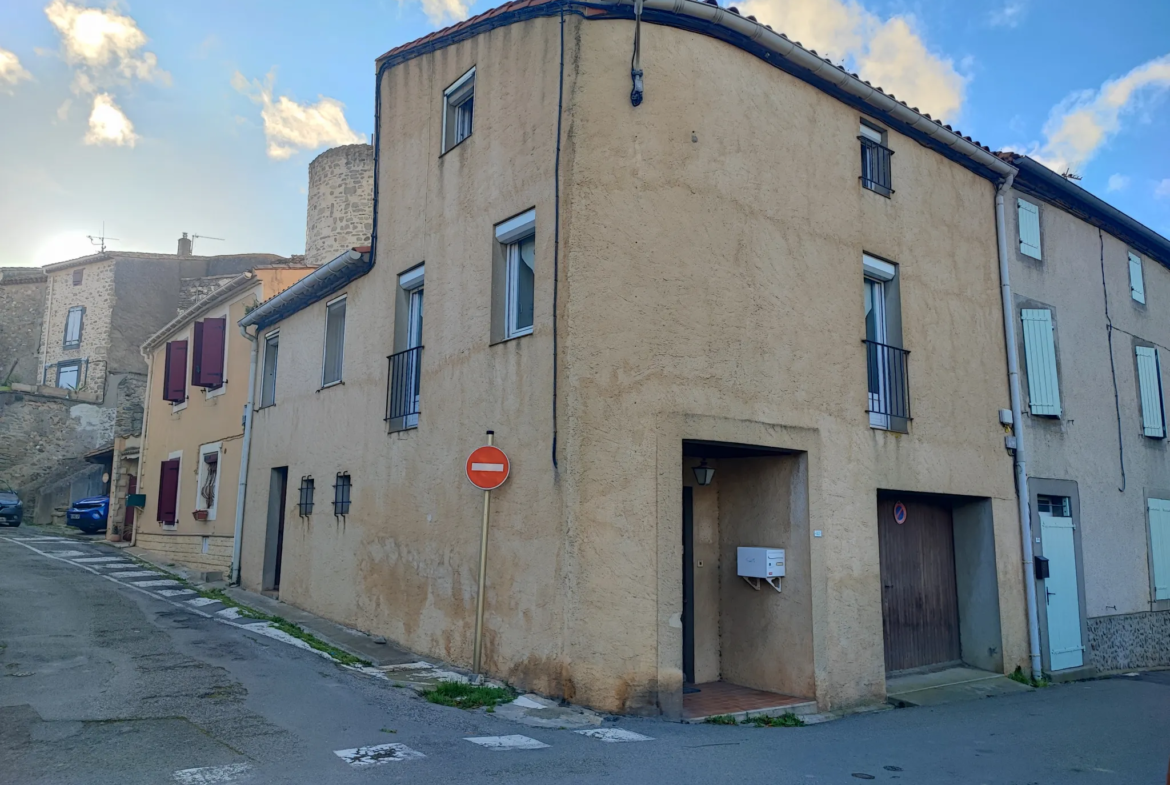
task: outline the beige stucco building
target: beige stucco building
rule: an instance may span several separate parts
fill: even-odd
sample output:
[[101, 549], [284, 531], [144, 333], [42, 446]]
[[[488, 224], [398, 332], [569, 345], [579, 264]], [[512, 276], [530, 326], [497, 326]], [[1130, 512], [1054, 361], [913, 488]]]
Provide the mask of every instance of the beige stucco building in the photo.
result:
[[241, 415], [247, 402], [252, 343], [240, 334], [235, 324], [257, 303], [285, 289], [314, 270], [304, 265], [259, 266], [234, 277], [164, 326], [144, 343], [141, 351], [149, 369], [144, 418], [145, 424], [137, 492], [145, 496], [145, 505], [137, 510], [134, 544], [166, 558], [209, 571], [227, 572], [231, 564], [241, 465], [243, 428]]
[[[511, 461], [511, 476], [493, 495], [486, 596], [484, 668], [516, 685], [610, 711], [694, 715], [703, 696], [730, 684], [839, 709], [883, 700], [888, 673], [961, 661], [998, 673], [1026, 663], [1028, 650], [1012, 461], [997, 414], [1008, 405], [994, 210], [995, 186], [1014, 169], [988, 151], [758, 25], [716, 6], [685, 1], [648, 6], [642, 25], [643, 101], [631, 105], [632, 7], [512, 3], [381, 57], [373, 252], [342, 257], [250, 313], [241, 325], [281, 348], [270, 404], [255, 409], [242, 550], [243, 585], [456, 664], [472, 663], [482, 496], [464, 477], [464, 461], [490, 430]], [[785, 549], [781, 591], [738, 574], [738, 546]], [[699, 466], [716, 470], [709, 485], [696, 484]]]
[[1048, 559], [1049, 578], [1041, 580], [1039, 609], [1043, 664], [1048, 672], [1078, 674], [1087, 668], [1108, 671], [1170, 665], [1170, 457], [1167, 452], [1163, 365], [1170, 340], [1170, 242], [1035, 161], [1015, 155], [1004, 157], [1020, 169], [1008, 206], [1012, 290], [1027, 404], [1023, 432], [1027, 441], [1031, 525], [1037, 554]]

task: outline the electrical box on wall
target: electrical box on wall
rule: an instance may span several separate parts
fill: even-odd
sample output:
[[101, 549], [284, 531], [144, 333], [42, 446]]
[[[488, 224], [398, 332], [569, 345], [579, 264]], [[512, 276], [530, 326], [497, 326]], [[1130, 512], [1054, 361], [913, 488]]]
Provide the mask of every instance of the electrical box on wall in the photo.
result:
[[785, 576], [785, 550], [759, 547], [738, 547], [737, 552], [737, 572], [739, 576], [755, 578], [772, 578]]

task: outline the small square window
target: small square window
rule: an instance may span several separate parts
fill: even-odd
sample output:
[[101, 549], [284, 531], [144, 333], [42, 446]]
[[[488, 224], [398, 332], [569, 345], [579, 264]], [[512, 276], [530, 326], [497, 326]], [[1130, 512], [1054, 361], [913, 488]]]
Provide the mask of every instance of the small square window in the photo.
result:
[[301, 517], [308, 517], [312, 515], [314, 503], [315, 482], [313, 477], [309, 476], [303, 476], [299, 490], [299, 499], [298, 504]]
[[344, 516], [349, 514], [350, 506], [351, 479], [349, 473], [340, 473], [336, 475], [336, 481], [334, 487], [335, 495], [333, 504], [335, 516]]
[[474, 67], [444, 91], [443, 142], [443, 153], [454, 147], [471, 135], [473, 128], [475, 68]]
[[75, 269], [72, 274], [72, 285], [77, 286], [81, 285], [83, 281], [83, 277], [84, 269]]

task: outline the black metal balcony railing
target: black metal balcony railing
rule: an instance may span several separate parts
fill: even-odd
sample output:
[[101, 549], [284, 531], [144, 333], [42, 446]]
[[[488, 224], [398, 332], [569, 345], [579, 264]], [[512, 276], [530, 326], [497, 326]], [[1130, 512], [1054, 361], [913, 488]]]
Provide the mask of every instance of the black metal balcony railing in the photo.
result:
[[[872, 414], [908, 421], [911, 417], [908, 371], [908, 359], [909, 351], [896, 347], [863, 339], [866, 349], [867, 357], [869, 404], [868, 411]], [[891, 423], [887, 426], [895, 430], [900, 423]]]
[[423, 347], [419, 346], [388, 356], [389, 364], [386, 419], [390, 424], [391, 430], [401, 430], [417, 426], [419, 412], [420, 395], [421, 359]]
[[861, 143], [861, 180], [863, 187], [867, 188], [887, 197], [893, 193], [892, 184], [891, 159], [893, 151], [877, 142], [864, 136], [858, 136]]

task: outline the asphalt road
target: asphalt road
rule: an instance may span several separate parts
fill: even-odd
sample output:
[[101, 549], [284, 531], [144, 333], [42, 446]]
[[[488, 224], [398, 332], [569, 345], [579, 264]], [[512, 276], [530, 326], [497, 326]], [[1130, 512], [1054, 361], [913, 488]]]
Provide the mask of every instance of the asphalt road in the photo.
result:
[[[293, 646], [201, 614], [180, 596], [166, 597], [109, 577], [113, 562], [78, 562], [117, 554], [103, 545], [31, 538], [35, 531], [0, 529], [0, 785], [159, 785], [163, 783], [309, 784], [396, 782], [421, 783], [735, 783], [744, 785], [851, 782], [1052, 784], [1079, 783], [1163, 783], [1170, 751], [1170, 672], [1100, 680], [940, 707], [890, 710], [802, 728], [690, 726], [653, 720], [622, 718], [604, 725], [650, 737], [649, 741], [610, 744], [568, 731], [534, 729], [486, 714], [430, 705], [407, 690], [347, 669]], [[395, 759], [355, 768], [334, 751], [390, 743], [405, 745]], [[465, 740], [469, 737], [522, 735], [549, 746], [537, 749], [492, 750]]]

